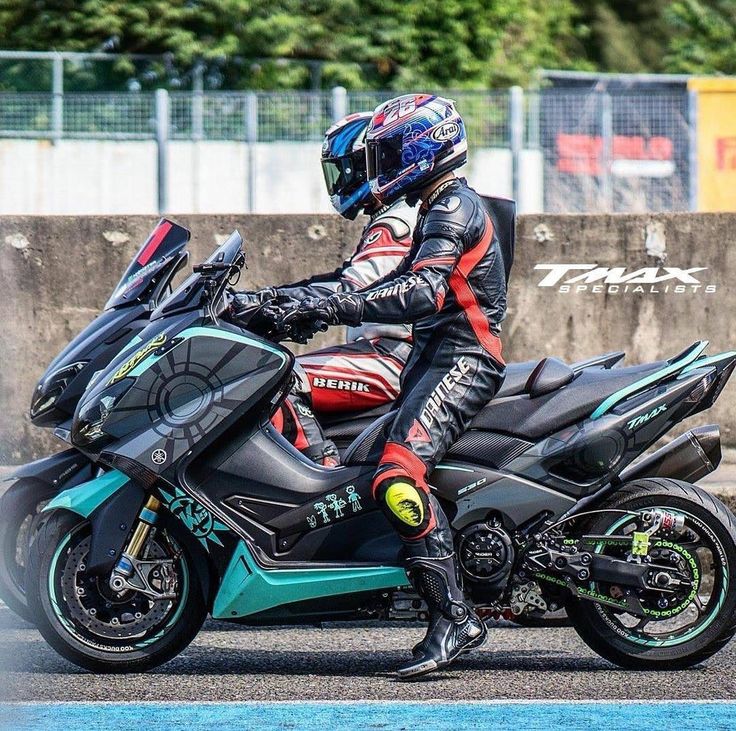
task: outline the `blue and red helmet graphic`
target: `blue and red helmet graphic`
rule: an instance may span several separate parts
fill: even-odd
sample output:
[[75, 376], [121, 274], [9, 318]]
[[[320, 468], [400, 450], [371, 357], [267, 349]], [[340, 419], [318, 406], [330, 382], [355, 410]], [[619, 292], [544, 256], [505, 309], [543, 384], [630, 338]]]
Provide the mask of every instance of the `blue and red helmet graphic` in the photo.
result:
[[382, 203], [389, 204], [410, 192], [420, 189], [434, 179], [466, 162], [467, 142], [463, 121], [451, 100], [428, 94], [409, 94], [392, 99], [377, 107], [366, 133], [368, 179], [374, 196]]

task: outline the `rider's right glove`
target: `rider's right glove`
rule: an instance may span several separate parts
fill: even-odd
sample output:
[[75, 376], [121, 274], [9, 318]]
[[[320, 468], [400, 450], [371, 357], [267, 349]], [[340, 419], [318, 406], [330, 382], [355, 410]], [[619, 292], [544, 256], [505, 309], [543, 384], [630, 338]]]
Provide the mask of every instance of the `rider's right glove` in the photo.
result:
[[297, 312], [300, 319], [323, 322], [327, 325], [336, 325], [341, 324], [356, 326], [362, 322], [364, 306], [361, 298], [347, 293], [336, 293], [326, 298], [309, 297], [302, 301]]

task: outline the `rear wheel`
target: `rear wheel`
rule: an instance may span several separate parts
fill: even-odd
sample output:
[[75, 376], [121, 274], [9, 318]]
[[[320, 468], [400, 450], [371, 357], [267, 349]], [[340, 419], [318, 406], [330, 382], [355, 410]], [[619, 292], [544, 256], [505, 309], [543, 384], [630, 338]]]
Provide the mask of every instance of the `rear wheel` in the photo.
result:
[[141, 672], [165, 662], [183, 650], [197, 634], [205, 619], [207, 612], [198, 565], [182, 542], [166, 530], [159, 530], [149, 537], [144, 547], [142, 557], [150, 561], [161, 561], [163, 573], [175, 575], [173, 599], [153, 599], [141, 592], [130, 589], [115, 591], [109, 586], [109, 575], [91, 576], [85, 571], [92, 529], [86, 520], [65, 511], [56, 511], [39, 529], [29, 551], [28, 578], [28, 601], [40, 632], [53, 648], [67, 659], [84, 668], [96, 672]]
[[0, 498], [0, 597], [12, 611], [28, 622], [34, 622], [26, 600], [25, 579], [28, 549], [35, 528], [38, 515], [47, 502], [58, 493], [58, 489], [34, 480], [25, 480], [15, 485]]
[[[604, 582], [590, 582], [590, 590], [612, 599], [623, 599], [629, 591], [633, 593], [646, 614], [642, 617], [605, 604], [584, 600], [571, 599], [568, 605], [568, 614], [578, 634], [597, 653], [612, 662], [630, 669], [672, 669], [689, 667], [706, 659], [722, 648], [736, 632], [736, 526], [734, 517], [722, 503], [697, 487], [681, 481], [662, 478], [652, 478], [632, 482], [616, 493], [610, 501], [601, 507], [625, 512], [606, 512], [591, 521], [584, 532], [596, 535], [628, 535], [641, 530], [641, 515], [658, 507], [684, 520], [682, 528], [661, 529], [651, 537], [648, 559], [655, 565], [665, 566], [679, 577], [675, 583], [665, 579], [666, 590], [636, 589]], [[614, 541], [601, 541], [594, 552], [625, 559], [629, 549]]]

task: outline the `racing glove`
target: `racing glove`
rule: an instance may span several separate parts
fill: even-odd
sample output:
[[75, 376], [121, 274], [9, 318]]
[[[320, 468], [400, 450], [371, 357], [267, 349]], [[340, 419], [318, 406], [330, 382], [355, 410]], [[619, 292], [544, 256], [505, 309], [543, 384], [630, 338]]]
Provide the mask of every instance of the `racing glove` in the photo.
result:
[[272, 287], [268, 287], [252, 292], [243, 292], [235, 293], [232, 298], [230, 304], [230, 311], [236, 317], [244, 311], [256, 306], [262, 305], [277, 299], [278, 295], [277, 290]]
[[336, 293], [326, 298], [309, 297], [302, 301], [298, 310], [299, 316], [304, 319], [331, 325], [343, 324], [353, 326], [357, 326], [362, 322], [364, 305], [361, 298], [347, 293]]

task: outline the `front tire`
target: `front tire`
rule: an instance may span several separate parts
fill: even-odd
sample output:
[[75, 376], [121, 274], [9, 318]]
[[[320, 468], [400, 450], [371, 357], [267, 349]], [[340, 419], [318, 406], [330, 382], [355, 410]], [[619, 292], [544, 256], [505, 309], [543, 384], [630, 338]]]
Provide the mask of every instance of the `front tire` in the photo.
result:
[[29, 623], [33, 623], [33, 614], [27, 604], [25, 580], [28, 550], [36, 524], [37, 517], [43, 506], [59, 492], [59, 488], [32, 480], [23, 480], [10, 488], [0, 499], [0, 597], [13, 612]]
[[107, 575], [92, 578], [86, 574], [85, 563], [91, 532], [90, 524], [78, 515], [56, 510], [41, 526], [29, 550], [27, 585], [28, 602], [39, 630], [48, 643], [65, 658], [89, 671], [103, 673], [141, 672], [160, 665], [178, 654], [194, 639], [208, 614], [203, 590], [204, 578], [199, 574], [201, 563], [193, 559], [184, 542], [168, 531], [159, 531], [147, 544], [153, 558], [173, 558], [177, 579], [177, 599], [153, 601], [139, 592], [127, 590], [117, 594], [110, 590]]
[[[659, 507], [685, 517], [685, 527], [679, 535], [654, 534], [650, 553], [656, 562], [671, 561], [684, 571], [691, 571], [692, 581], [681, 597], [646, 595], [640, 597], [650, 609], [646, 617], [638, 618], [597, 602], [572, 598], [567, 605], [568, 616], [583, 641], [599, 655], [624, 668], [642, 670], [667, 670], [687, 668], [705, 660], [723, 648], [736, 632], [736, 522], [732, 513], [718, 500], [694, 485], [673, 479], [651, 478], [635, 481], [625, 486], [599, 509], [636, 512]], [[636, 521], [630, 516], [620, 512], [597, 515], [585, 528], [585, 534], [599, 535], [628, 532], [627, 524]], [[591, 581], [591, 589], [615, 597], [623, 588]], [[601, 551], [609, 550], [600, 543]]]

